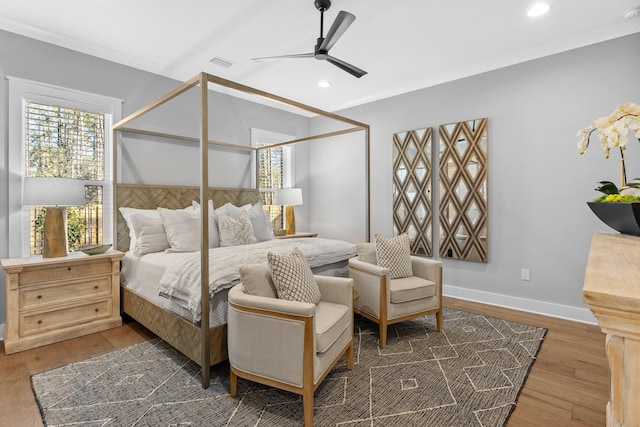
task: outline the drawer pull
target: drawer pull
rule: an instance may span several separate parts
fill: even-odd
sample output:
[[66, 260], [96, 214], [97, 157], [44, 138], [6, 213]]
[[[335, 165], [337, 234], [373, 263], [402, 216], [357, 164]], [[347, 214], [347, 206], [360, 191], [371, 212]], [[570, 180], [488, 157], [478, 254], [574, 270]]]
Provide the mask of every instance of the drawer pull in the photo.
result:
[[42, 320], [38, 320], [37, 322], [38, 324], [42, 324]]
[[39, 295], [38, 294], [37, 299], [41, 299], [42, 297], [43, 296]]
[[96, 313], [100, 311], [99, 310], [98, 308], [95, 308], [95, 311]]
[[94, 289], [98, 290], [100, 288], [98, 287], [100, 286], [96, 285], [95, 284]]
[[68, 269], [68, 271], [71, 271], [72, 269], [73, 268], [69, 266]]

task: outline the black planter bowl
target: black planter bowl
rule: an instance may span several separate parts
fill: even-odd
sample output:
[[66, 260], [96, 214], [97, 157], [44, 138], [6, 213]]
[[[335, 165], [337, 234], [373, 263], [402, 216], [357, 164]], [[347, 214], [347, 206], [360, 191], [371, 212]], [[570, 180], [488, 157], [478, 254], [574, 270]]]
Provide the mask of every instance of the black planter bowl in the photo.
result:
[[608, 203], [588, 202], [588, 205], [598, 218], [610, 227], [624, 234], [640, 236], [640, 203]]

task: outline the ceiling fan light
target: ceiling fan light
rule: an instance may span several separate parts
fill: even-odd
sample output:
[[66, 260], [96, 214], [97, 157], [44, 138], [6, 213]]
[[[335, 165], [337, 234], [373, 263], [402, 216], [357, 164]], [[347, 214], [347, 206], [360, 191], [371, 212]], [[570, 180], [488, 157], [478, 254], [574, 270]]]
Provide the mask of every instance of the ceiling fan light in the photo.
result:
[[317, 83], [317, 85], [321, 88], [329, 88], [331, 86], [331, 82], [330, 82], [326, 80], [322, 80]]
[[543, 15], [549, 11], [550, 7], [550, 5], [545, 3], [536, 3], [528, 10], [527, 15], [530, 17], [535, 17]]

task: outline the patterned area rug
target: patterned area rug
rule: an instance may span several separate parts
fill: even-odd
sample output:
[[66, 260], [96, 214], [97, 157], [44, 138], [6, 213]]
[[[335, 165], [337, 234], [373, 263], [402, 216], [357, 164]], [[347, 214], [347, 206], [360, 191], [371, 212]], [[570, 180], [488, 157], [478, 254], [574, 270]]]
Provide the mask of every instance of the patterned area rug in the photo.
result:
[[[434, 315], [390, 326], [387, 348], [379, 349], [377, 343], [377, 325], [356, 315], [354, 370], [348, 371], [343, 357], [315, 393], [315, 426], [503, 426], [514, 408], [516, 400], [546, 333], [545, 329], [445, 308], [443, 333], [436, 332]], [[238, 379], [238, 396], [233, 398], [228, 395], [228, 364], [222, 363], [212, 368], [210, 389], [201, 389], [198, 366], [160, 340], [157, 339], [32, 376], [32, 385], [46, 425], [117, 426], [301, 426], [303, 413], [301, 398], [297, 395], [259, 385], [242, 379]]]

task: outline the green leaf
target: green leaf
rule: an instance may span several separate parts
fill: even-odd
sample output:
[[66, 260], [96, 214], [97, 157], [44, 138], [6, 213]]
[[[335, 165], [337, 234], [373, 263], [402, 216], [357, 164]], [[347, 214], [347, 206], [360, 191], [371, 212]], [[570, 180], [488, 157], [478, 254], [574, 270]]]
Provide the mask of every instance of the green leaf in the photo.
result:
[[619, 194], [619, 191], [617, 187], [613, 182], [607, 181], [600, 181], [599, 184], [602, 184], [594, 189], [597, 191], [599, 191], [607, 195], [614, 194]]

